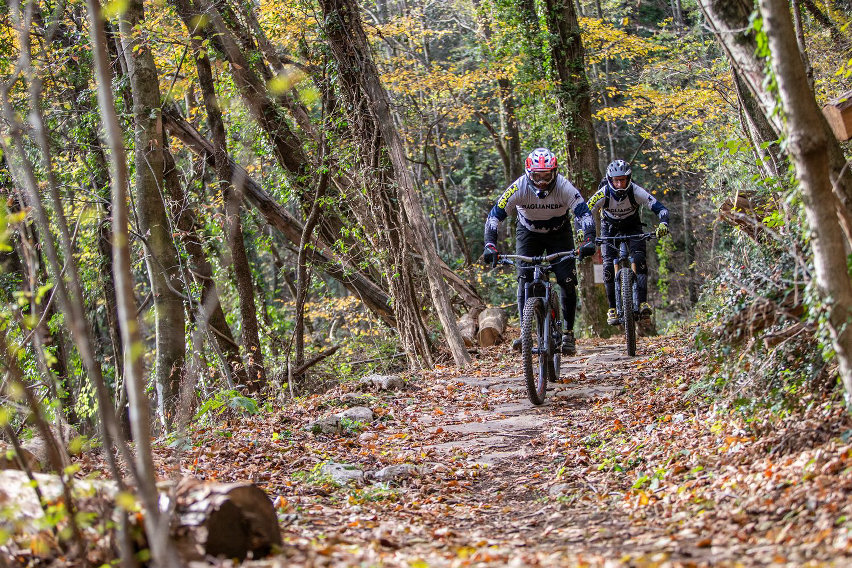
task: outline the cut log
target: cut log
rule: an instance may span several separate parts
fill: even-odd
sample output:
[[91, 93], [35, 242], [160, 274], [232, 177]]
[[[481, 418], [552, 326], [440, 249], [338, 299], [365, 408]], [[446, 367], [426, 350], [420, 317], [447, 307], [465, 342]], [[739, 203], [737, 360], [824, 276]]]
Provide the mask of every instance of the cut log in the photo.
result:
[[[226, 483], [207, 483], [188, 478], [181, 481], [174, 492], [175, 514], [171, 529], [183, 565], [213, 557], [244, 559], [250, 557], [256, 559], [266, 555], [276, 547], [283, 546], [276, 514], [272, 503], [263, 490], [250, 482]], [[26, 543], [43, 527], [44, 510], [26, 474], [16, 470], [0, 471], [0, 503], [5, 510], [15, 511], [15, 521], [10, 539]], [[74, 479], [72, 490], [78, 512], [93, 514], [99, 522], [83, 529], [83, 538], [93, 546], [113, 546], [118, 542], [115, 534], [103, 535], [103, 526], [109, 526], [112, 531], [118, 524], [106, 522], [114, 519], [118, 492], [117, 484], [112, 481]], [[42, 496], [48, 504], [63, 498], [61, 480], [56, 475], [35, 473], [34, 477]], [[142, 530], [133, 543], [140, 550], [147, 547]], [[161, 487], [161, 503], [168, 502], [168, 491]], [[120, 552], [114, 549], [111, 554]]]
[[181, 557], [184, 561], [202, 560], [207, 556], [244, 559], [250, 556], [256, 559], [269, 554], [274, 547], [282, 547], [282, 539], [274, 507], [265, 492], [255, 485], [247, 482], [233, 483], [205, 483], [186, 477], [178, 486], [176, 493], [176, 515], [178, 526], [174, 534]]
[[457, 323], [466, 347], [473, 347], [477, 339], [478, 321], [478, 317], [479, 311], [471, 311], [466, 313], [459, 318]]
[[847, 91], [823, 106], [822, 111], [838, 141], [845, 141], [852, 138], [852, 91]]
[[501, 308], [487, 308], [480, 313], [478, 318], [479, 328], [478, 337], [480, 346], [485, 347], [494, 345], [502, 341], [505, 330], [506, 322], [507, 318], [505, 310]]

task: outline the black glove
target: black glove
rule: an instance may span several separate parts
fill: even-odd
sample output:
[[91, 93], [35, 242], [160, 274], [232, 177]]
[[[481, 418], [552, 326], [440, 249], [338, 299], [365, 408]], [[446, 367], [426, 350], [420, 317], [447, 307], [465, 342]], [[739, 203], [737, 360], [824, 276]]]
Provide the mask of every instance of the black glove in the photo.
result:
[[596, 247], [595, 240], [593, 235], [587, 235], [584, 241], [579, 248], [579, 255], [581, 259], [587, 257], [593, 256], [596, 251]]
[[487, 265], [489, 265], [493, 267], [496, 266], [497, 260], [499, 254], [496, 246], [492, 243], [486, 243], [485, 248], [483, 254], [483, 262]]

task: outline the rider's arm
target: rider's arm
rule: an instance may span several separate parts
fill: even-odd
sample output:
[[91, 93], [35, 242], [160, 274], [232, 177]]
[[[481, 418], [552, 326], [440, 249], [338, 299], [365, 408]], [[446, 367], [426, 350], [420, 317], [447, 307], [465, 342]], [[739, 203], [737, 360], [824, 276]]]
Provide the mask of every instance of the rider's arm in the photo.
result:
[[593, 215], [602, 207], [605, 201], [605, 191], [604, 187], [600, 187], [596, 193], [589, 199], [588, 204]]
[[577, 188], [566, 179], [561, 178], [565, 184], [562, 188], [568, 192], [569, 199], [568, 203], [568, 207], [572, 212], [575, 218], [575, 225], [578, 231], [582, 231], [585, 238], [595, 238], [595, 224], [588, 206]]
[[595, 224], [588, 206], [584, 201], [582, 201], [574, 207], [573, 211], [576, 221], [576, 226], [579, 232], [581, 230], [586, 238], [595, 238], [596, 229]]
[[668, 224], [669, 220], [669, 212], [667, 208], [643, 188], [634, 183], [634, 195], [638, 203], [643, 203], [654, 213], [658, 216], [660, 222]]
[[515, 209], [515, 202], [514, 197], [519, 188], [518, 180], [508, 188], [504, 192], [490, 211], [485, 223], [484, 238], [485, 245], [497, 243], [497, 239], [499, 223], [507, 218], [508, 212]]

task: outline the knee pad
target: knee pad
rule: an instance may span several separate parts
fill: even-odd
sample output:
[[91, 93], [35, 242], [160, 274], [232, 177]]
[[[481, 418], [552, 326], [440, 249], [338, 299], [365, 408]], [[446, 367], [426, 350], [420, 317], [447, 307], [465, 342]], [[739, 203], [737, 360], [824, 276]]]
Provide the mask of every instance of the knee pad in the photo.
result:
[[637, 273], [642, 274], [647, 273], [647, 265], [646, 258], [643, 256], [639, 257], [635, 257], [634, 260], [636, 265], [636, 269]]
[[604, 281], [607, 282], [614, 282], [615, 273], [614, 266], [611, 264], [605, 264], [603, 269]]
[[563, 279], [557, 280], [557, 284], [564, 288], [573, 288], [577, 284], [577, 280], [576, 273], [572, 272]]

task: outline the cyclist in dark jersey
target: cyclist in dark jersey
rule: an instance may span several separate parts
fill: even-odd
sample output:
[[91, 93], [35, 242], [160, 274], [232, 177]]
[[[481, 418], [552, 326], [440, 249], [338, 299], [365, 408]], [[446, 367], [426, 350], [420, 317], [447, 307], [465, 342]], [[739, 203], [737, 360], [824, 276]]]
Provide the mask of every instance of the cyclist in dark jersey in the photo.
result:
[[[629, 164], [623, 160], [616, 160], [608, 165], [605, 178], [600, 182], [598, 191], [590, 198], [589, 203], [593, 212], [601, 210], [601, 236], [605, 237], [643, 233], [643, 225], [640, 218], [640, 208], [644, 205], [657, 215], [660, 222], [656, 230], [657, 237], [661, 237], [668, 233], [669, 211], [647, 191], [632, 181], [632, 170]], [[645, 316], [650, 316], [653, 310], [647, 301], [647, 278], [646, 245], [645, 240], [633, 239], [629, 242], [630, 251], [636, 265], [639, 308], [640, 313]], [[603, 258], [604, 281], [609, 307], [606, 319], [611, 326], [619, 322], [615, 306], [615, 272], [613, 262], [618, 256], [618, 249], [611, 243], [606, 243], [602, 246]]]
[[[557, 159], [547, 148], [537, 148], [530, 153], [526, 160], [526, 173], [513, 182], [504, 192], [490, 211], [485, 226], [485, 249], [483, 258], [486, 263], [493, 263], [499, 253], [496, 246], [498, 226], [512, 211], [517, 215], [516, 255], [536, 256], [575, 249], [570, 217], [573, 212], [578, 230], [584, 233], [584, 241], [580, 248], [580, 256], [592, 256], [595, 251], [595, 225], [588, 206], [575, 186], [557, 171]], [[563, 354], [573, 355], [576, 351], [573, 329], [576, 309], [576, 272], [574, 259], [566, 259], [556, 265], [554, 272], [562, 292], [561, 296], [564, 327], [562, 350]], [[522, 317], [525, 302], [525, 282], [532, 280], [532, 270], [519, 267], [518, 272], [519, 285], [517, 293], [519, 313]], [[519, 340], [512, 345], [516, 349], [520, 347]]]

